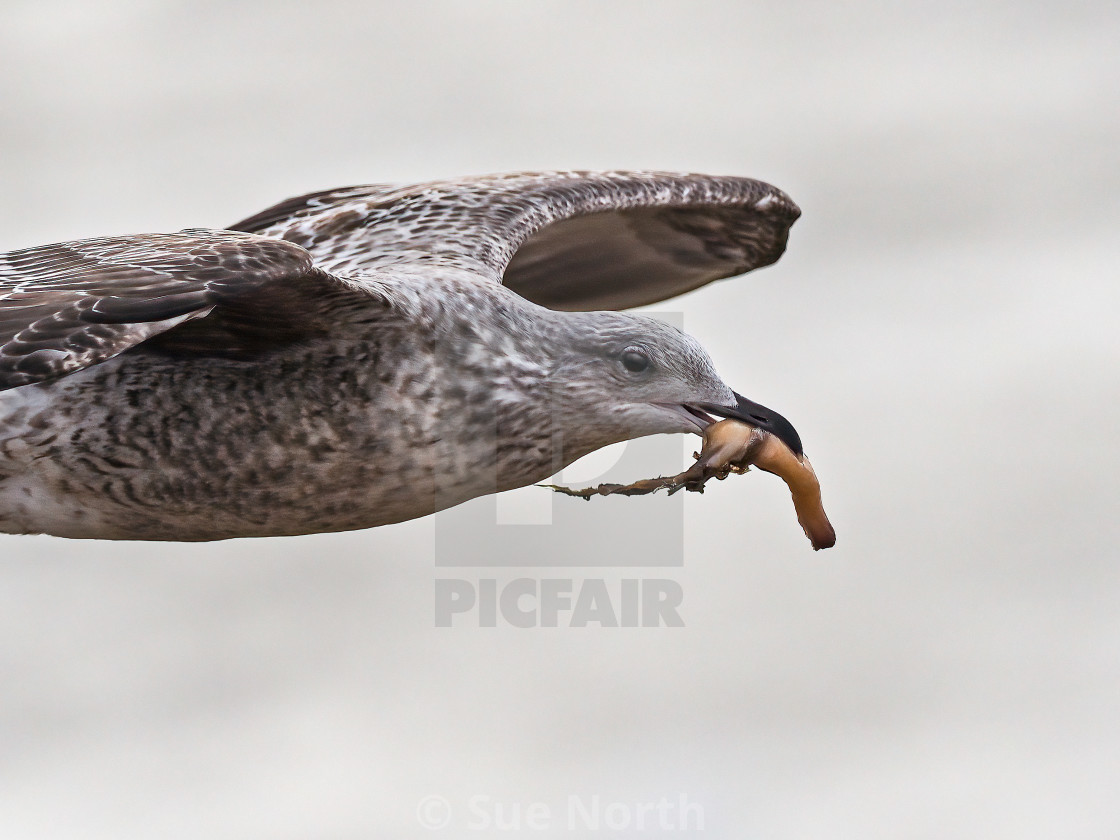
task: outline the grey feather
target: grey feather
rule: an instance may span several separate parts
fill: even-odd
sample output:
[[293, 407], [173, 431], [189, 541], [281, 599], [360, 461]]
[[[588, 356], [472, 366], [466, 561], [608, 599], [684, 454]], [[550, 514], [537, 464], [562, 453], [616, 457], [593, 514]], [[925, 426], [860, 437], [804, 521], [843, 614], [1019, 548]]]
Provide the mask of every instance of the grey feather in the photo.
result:
[[[188, 338], [185, 322], [211, 315], [207, 332], [213, 352], [229, 351], [269, 331], [276, 337], [307, 333], [316, 323], [315, 314], [342, 284], [313, 267], [311, 256], [301, 247], [280, 240], [226, 231], [191, 230], [175, 234], [149, 234], [81, 240], [0, 254], [0, 390], [53, 379], [107, 359], [181, 325]], [[219, 337], [213, 326], [224, 325]]]
[[547, 172], [467, 178], [399, 186], [350, 187], [289, 200], [231, 227], [283, 238], [306, 247], [324, 270], [422, 270], [424, 266], [457, 267], [505, 284], [528, 299], [557, 310], [623, 309], [667, 299], [717, 279], [737, 275], [775, 262], [785, 249], [789, 229], [801, 212], [787, 195], [771, 185], [747, 178], [654, 172]]

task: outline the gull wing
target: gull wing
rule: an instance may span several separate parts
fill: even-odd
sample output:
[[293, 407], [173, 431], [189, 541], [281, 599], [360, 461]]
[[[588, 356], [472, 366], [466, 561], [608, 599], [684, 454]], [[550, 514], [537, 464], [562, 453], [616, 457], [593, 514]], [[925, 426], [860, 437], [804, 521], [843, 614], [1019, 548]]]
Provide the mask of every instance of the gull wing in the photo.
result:
[[[344, 282], [313, 267], [308, 251], [289, 242], [229, 231], [189, 230], [173, 234], [148, 234], [80, 240], [0, 254], [0, 390], [51, 380], [103, 361], [156, 336], [168, 337], [167, 347], [235, 355], [269, 343], [289, 341], [320, 329], [332, 293], [344, 289]], [[202, 329], [191, 332], [193, 322]]]
[[746, 178], [655, 172], [549, 172], [488, 176], [397, 186], [348, 187], [290, 199], [231, 227], [285, 239], [306, 247], [320, 267], [332, 271], [463, 269], [504, 284], [535, 303], [562, 310], [622, 309], [665, 300], [721, 278], [737, 275], [775, 262], [784, 251], [789, 229], [801, 212], [785, 193], [766, 183]]

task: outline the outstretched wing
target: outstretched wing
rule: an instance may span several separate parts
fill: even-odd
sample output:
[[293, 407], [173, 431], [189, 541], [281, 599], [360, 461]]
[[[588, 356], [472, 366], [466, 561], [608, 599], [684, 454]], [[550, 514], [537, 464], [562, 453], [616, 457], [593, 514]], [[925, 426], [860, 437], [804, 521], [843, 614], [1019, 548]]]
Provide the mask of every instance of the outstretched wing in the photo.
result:
[[175, 234], [153, 234], [80, 240], [0, 254], [0, 390], [53, 379], [103, 361], [141, 342], [202, 318], [203, 330], [180, 340], [185, 347], [203, 335], [215, 350], [232, 352], [263, 340], [286, 340], [316, 328], [316, 314], [328, 290], [343, 283], [314, 268], [308, 251], [292, 243], [229, 231], [190, 230]]
[[550, 308], [569, 310], [622, 309], [668, 299], [717, 279], [740, 274], [775, 262], [785, 249], [789, 228], [801, 212], [785, 193], [765, 183], [745, 178], [650, 172], [551, 172], [488, 176], [401, 186], [350, 187], [291, 199], [231, 227], [236, 230], [257, 232], [299, 243], [327, 270], [425, 269], [430, 266], [461, 268], [505, 284], [525, 297]]

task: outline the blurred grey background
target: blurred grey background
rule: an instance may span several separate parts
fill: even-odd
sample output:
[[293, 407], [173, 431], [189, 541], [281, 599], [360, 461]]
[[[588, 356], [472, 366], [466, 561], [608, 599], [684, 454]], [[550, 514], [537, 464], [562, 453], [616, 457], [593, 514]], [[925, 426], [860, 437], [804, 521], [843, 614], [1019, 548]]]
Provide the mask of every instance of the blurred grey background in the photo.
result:
[[[729, 481], [685, 502], [685, 565], [668, 573], [684, 588], [683, 629], [434, 628], [434, 522], [430, 519], [351, 534], [196, 545], [75, 542], [0, 536], [0, 837], [364, 838], [428, 836], [415, 812], [424, 796], [443, 796], [457, 812], [445, 836], [465, 836], [463, 804], [476, 793], [507, 804], [562, 803], [572, 794], [628, 803], [684, 795], [703, 806], [707, 836], [734, 838], [1114, 838], [1120, 835], [1120, 526], [1117, 521], [1120, 264], [1120, 6], [1114, 3], [508, 2], [472, 1], [270, 3], [6, 0], [0, 8], [0, 250], [102, 234], [223, 226], [290, 195], [331, 186], [538, 168], [655, 168], [751, 175], [785, 188], [805, 211], [778, 266], [701, 290], [672, 304], [733, 386], [792, 417], [808, 443], [840, 543], [814, 556], [798, 529], [781, 483], [765, 474]], [[534, 506], [527, 489], [502, 504]], [[573, 836], [561, 821], [543, 836]]]

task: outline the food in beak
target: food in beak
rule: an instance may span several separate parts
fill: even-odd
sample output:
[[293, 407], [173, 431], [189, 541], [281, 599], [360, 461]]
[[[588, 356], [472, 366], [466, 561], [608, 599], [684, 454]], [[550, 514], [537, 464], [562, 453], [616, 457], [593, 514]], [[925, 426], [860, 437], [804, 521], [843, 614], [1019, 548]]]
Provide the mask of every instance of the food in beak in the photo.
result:
[[744, 473], [752, 465], [783, 478], [790, 490], [798, 520], [815, 551], [835, 545], [835, 533], [822, 506], [820, 486], [812, 466], [804, 454], [797, 455], [777, 436], [735, 419], [726, 419], [709, 425], [704, 432], [701, 452], [694, 456], [697, 460], [686, 470], [678, 475], [638, 481], [628, 485], [604, 484], [579, 490], [553, 485], [544, 485], [558, 492], [587, 499], [597, 495], [645, 495], [664, 489], [671, 494], [682, 489], [703, 493], [704, 485], [710, 478], [724, 479], [731, 473]]

